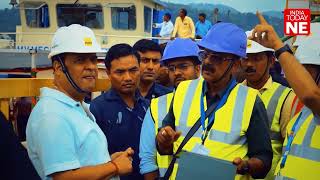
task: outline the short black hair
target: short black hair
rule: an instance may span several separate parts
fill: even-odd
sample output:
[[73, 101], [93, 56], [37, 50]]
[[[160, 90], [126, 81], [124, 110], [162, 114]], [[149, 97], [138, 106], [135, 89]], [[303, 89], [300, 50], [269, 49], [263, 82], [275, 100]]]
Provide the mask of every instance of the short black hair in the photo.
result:
[[[179, 57], [170, 59], [170, 61], [182, 60], [189, 59], [187, 60], [192, 60], [192, 62], [195, 66], [197, 65], [201, 65], [202, 62], [198, 59], [200, 58], [196, 56], [187, 56], [183, 57]], [[164, 64], [166, 66], [168, 66], [168, 61], [165, 61]]]
[[168, 17], [169, 21], [171, 18], [171, 14], [169, 13], [165, 13], [164, 16]]
[[60, 63], [60, 59], [62, 62], [63, 63], [65, 63], [65, 59], [66, 53], [60, 53], [62, 54], [58, 54], [51, 57], [52, 68], [55, 60], [56, 61]]
[[264, 51], [259, 53], [262, 53], [267, 57], [268, 61], [272, 59], [273, 58], [275, 58], [274, 52], [270, 51]]
[[184, 58], [192, 59], [193, 61], [194, 66], [195, 65], [199, 65], [202, 64], [202, 63], [199, 58], [200, 57], [194, 56], [188, 56]]
[[205, 18], [206, 20], [206, 14], [204, 13], [199, 13], [198, 17], [199, 16], [201, 16]]
[[126, 57], [127, 56], [132, 55], [136, 57], [139, 63], [140, 63], [140, 57], [138, 53], [129, 45], [124, 43], [120, 43], [122, 44], [117, 44], [111, 47], [108, 51], [105, 58], [104, 62], [107, 69], [110, 70], [111, 66], [111, 62], [116, 59], [118, 59], [122, 57]]
[[186, 17], [187, 15], [187, 10], [183, 8], [179, 10], [183, 12]]
[[164, 43], [163, 43], [159, 45], [161, 49], [161, 54], [163, 54], [165, 49], [167, 45], [167, 42], [166, 42]]
[[62, 54], [58, 54], [51, 57], [52, 63], [55, 61], [59, 61], [61, 59], [64, 63], [65, 55], [67, 53], [60, 53]]
[[274, 52], [270, 51], [265, 51], [266, 55], [268, 58], [275, 57]]
[[146, 53], [148, 51], [154, 51], [158, 52], [162, 54], [162, 52], [161, 48], [159, 44], [151, 40], [146, 39], [142, 39], [138, 41], [133, 45], [133, 48], [134, 50], [142, 53]]

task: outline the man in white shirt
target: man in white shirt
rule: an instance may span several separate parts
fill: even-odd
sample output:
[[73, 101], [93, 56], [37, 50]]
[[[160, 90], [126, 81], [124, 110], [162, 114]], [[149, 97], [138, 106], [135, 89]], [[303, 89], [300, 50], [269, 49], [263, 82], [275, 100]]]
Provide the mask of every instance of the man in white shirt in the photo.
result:
[[59, 180], [82, 179], [97, 180], [106, 179], [119, 180], [118, 176], [127, 174], [132, 171], [132, 161], [133, 151], [130, 147], [126, 151], [113, 153], [115, 154], [110, 155], [108, 149], [108, 145], [106, 137], [97, 124], [96, 120], [89, 110], [89, 105], [84, 102], [85, 96], [94, 90], [98, 73], [96, 53], [102, 53], [104, 52], [98, 43], [92, 30], [84, 26], [74, 24], [67, 27], [62, 27], [58, 29], [53, 37], [51, 51], [47, 58], [52, 59], [52, 66], [54, 77], [54, 88], [45, 87], [40, 89], [40, 99], [32, 111], [27, 125], [26, 134], [28, 145], [28, 153], [29, 157], [42, 180]]
[[[156, 36], [159, 37], [167, 38], [169, 39], [171, 37], [171, 33], [172, 33], [174, 27], [172, 22], [171, 21], [171, 15], [169, 13], [165, 13], [165, 15], [163, 17], [163, 22], [161, 23], [157, 23], [153, 24], [153, 27], [156, 28], [161, 28], [160, 33]], [[169, 41], [169, 40], [159, 40], [159, 44], [163, 44]]]

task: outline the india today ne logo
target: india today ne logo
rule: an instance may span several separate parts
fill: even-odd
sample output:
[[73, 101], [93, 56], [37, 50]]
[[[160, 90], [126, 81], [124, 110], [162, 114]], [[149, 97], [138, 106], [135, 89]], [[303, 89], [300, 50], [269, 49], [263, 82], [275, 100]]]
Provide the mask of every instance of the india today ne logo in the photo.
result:
[[284, 12], [284, 34], [288, 36], [303, 35], [309, 35], [310, 33], [310, 9], [285, 9]]

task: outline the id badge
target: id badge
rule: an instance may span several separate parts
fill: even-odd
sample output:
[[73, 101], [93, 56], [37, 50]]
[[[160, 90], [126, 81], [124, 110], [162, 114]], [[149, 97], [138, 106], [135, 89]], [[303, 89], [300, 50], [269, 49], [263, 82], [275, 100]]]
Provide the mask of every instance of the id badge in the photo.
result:
[[197, 143], [193, 149], [192, 150], [193, 153], [196, 153], [202, 155], [208, 156], [210, 151], [206, 147], [201, 144]]

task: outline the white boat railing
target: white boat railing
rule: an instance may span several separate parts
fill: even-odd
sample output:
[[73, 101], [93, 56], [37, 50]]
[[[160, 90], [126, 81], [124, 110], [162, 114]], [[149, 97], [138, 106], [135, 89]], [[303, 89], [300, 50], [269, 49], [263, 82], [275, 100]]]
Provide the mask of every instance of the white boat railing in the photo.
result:
[[[149, 39], [166, 40], [170, 40], [170, 38], [161, 37], [147, 36], [128, 35], [124, 35], [108, 34], [101, 34], [97, 33], [94, 35], [101, 37], [110, 37], [127, 38], [134, 38]], [[0, 32], [0, 34], [11, 35], [54, 35], [54, 33], [40, 32]]]
[[[131, 35], [124, 35], [108, 34], [104, 34], [96, 33], [95, 35], [98, 37], [105, 38], [103, 37], [109, 38], [107, 37], [118, 38], [126, 38], [139, 39], [143, 39], [160, 40], [170, 40], [170, 38], [168, 37], [159, 37], [149, 36]], [[49, 36], [47, 35], [53, 36], [54, 34], [55, 33], [39, 32], [0, 32], [0, 34], [9, 35], [40, 35]], [[14, 41], [13, 44], [14, 48], [18, 43]], [[198, 41], [202, 39], [200, 39], [195, 39], [195, 41]], [[31, 46], [31, 43], [30, 44]]]

